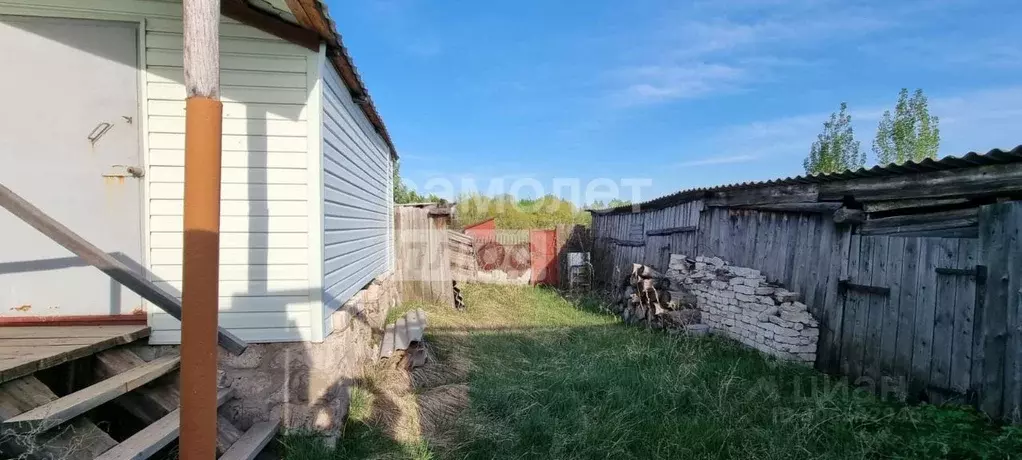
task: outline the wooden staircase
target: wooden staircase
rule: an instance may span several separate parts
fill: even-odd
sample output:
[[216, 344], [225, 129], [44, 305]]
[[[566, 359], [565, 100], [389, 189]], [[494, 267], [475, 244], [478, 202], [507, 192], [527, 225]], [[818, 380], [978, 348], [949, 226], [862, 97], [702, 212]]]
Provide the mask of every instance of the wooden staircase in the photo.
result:
[[[147, 362], [127, 345], [113, 344], [97, 347], [93, 343], [90, 355], [63, 361], [52, 358], [35, 372], [0, 383], [0, 458], [79, 459], [146, 459], [162, 451], [177, 439], [180, 419], [178, 379], [179, 357], [175, 355], [160, 356]], [[244, 433], [222, 416], [218, 416], [217, 448], [220, 459], [253, 459], [272, 439], [279, 427], [279, 421], [256, 424]], [[66, 379], [70, 385], [81, 378], [73, 375], [84, 370], [89, 384], [59, 397], [53, 388], [55, 380]], [[234, 397], [232, 390], [224, 389], [217, 394], [217, 408]], [[109, 419], [112, 414], [127, 414], [115, 421]], [[121, 419], [134, 419], [135, 423], [126, 423]], [[45, 379], [41, 372], [49, 372]]]

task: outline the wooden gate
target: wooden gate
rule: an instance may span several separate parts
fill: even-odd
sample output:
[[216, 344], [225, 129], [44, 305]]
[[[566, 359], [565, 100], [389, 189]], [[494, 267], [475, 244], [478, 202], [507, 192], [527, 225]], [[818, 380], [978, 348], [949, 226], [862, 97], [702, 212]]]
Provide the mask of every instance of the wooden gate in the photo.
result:
[[541, 284], [556, 285], [558, 281], [557, 246], [556, 230], [532, 230], [530, 233], [530, 244], [532, 279], [532, 284]]
[[881, 393], [898, 392], [911, 398], [924, 397], [932, 401], [942, 401], [972, 393], [977, 389], [973, 357], [980, 345], [975, 339], [977, 317], [982, 306], [977, 294], [985, 281], [984, 267], [977, 264], [978, 240], [958, 238], [868, 236], [851, 235], [847, 275], [838, 284], [839, 301], [843, 302], [843, 318], [840, 334], [840, 372], [861, 384], [871, 385]]

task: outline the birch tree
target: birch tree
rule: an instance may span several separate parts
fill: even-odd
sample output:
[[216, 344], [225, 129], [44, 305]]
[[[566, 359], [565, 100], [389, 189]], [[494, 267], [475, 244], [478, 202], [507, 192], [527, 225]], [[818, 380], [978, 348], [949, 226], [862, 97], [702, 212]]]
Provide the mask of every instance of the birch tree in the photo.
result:
[[928, 158], [936, 158], [940, 138], [938, 117], [929, 115], [927, 98], [921, 89], [917, 89], [910, 98], [907, 88], [902, 88], [892, 116], [891, 111], [885, 111], [879, 124], [872, 148], [880, 164], [901, 163], [908, 161], [918, 162]]
[[854, 133], [851, 124], [851, 117], [847, 112], [847, 103], [842, 102], [839, 111], [831, 114], [830, 119], [823, 124], [823, 130], [818, 136], [817, 141], [812, 144], [810, 152], [803, 163], [806, 174], [829, 174], [862, 167], [865, 162], [865, 153], [860, 151], [860, 143], [854, 139]]

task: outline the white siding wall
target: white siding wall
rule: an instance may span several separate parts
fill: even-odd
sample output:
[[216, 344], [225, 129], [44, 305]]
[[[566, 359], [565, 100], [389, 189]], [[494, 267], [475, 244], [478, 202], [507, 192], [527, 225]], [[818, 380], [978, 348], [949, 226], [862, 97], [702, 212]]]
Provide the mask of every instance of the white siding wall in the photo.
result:
[[[220, 324], [252, 342], [306, 340], [322, 334], [319, 295], [310, 296], [310, 264], [320, 264], [318, 250], [309, 250], [310, 206], [308, 199], [310, 185], [309, 155], [319, 155], [319, 143], [309, 144], [308, 101], [318, 106], [319, 98], [309, 99], [318, 76], [318, 54], [225, 18], [221, 24], [221, 84], [224, 103], [221, 244]], [[184, 120], [181, 5], [179, 1], [115, 0], [0, 0], [0, 13], [144, 22], [144, 50], [139, 54], [145, 70], [140, 78], [143, 141], [148, 168], [145, 181], [148, 210], [148, 265], [164, 287], [179, 290], [181, 274]], [[179, 322], [149, 305], [153, 343], [178, 343]], [[338, 284], [328, 292], [342, 294], [349, 291], [338, 288], [365, 276], [376, 268], [344, 278], [345, 271], [335, 271], [330, 279]], [[351, 211], [348, 217], [369, 216], [374, 228], [380, 223], [373, 211]], [[351, 246], [333, 241], [327, 252], [332, 255]], [[360, 225], [352, 220], [327, 220], [331, 223], [353, 227]], [[373, 172], [386, 167], [374, 157]], [[335, 214], [344, 212], [328, 203], [327, 209]], [[363, 240], [378, 244], [383, 238], [377, 238]], [[336, 267], [338, 258], [328, 265]]]
[[[322, 116], [323, 187], [323, 254], [324, 258], [323, 303], [325, 319], [366, 284], [392, 267], [393, 251], [392, 185], [393, 165], [386, 145], [351, 99], [349, 92], [332, 66], [326, 65], [323, 70], [323, 112]], [[324, 334], [330, 334], [332, 322], [327, 319]]]

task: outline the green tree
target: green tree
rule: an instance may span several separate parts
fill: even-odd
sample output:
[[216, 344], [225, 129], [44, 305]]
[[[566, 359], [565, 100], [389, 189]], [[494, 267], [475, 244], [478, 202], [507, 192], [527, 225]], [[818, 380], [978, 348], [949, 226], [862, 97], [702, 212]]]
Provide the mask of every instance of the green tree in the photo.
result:
[[901, 163], [908, 161], [919, 161], [929, 158], [936, 158], [940, 138], [938, 117], [929, 115], [927, 98], [921, 89], [917, 89], [910, 98], [907, 88], [901, 88], [893, 117], [889, 110], [885, 111], [879, 124], [872, 148], [880, 164]]
[[400, 177], [399, 169], [399, 163], [395, 163], [393, 174], [393, 197], [394, 203], [400, 204], [429, 202], [438, 203], [445, 202], [445, 200], [433, 194], [426, 196], [420, 194], [412, 188], [408, 187]]
[[590, 214], [572, 203], [552, 195], [535, 198], [526, 198], [518, 199], [508, 194], [489, 196], [476, 193], [463, 195], [457, 201], [455, 214], [458, 227], [494, 218], [498, 229], [548, 229], [560, 224], [578, 224], [587, 225], [591, 223]]
[[605, 202], [601, 199], [596, 199], [593, 203], [589, 205], [589, 209], [594, 210], [608, 210], [612, 208], [619, 208], [619, 206], [625, 206], [633, 203], [627, 199], [614, 198], [609, 201], [611, 202]]
[[839, 112], [831, 114], [830, 119], [824, 123], [824, 129], [818, 136], [817, 141], [812, 144], [810, 152], [803, 164], [806, 174], [828, 174], [861, 167], [865, 164], [865, 153], [860, 151], [860, 143], [854, 140], [854, 135], [851, 123], [851, 116], [847, 114], [847, 103], [841, 102]]

